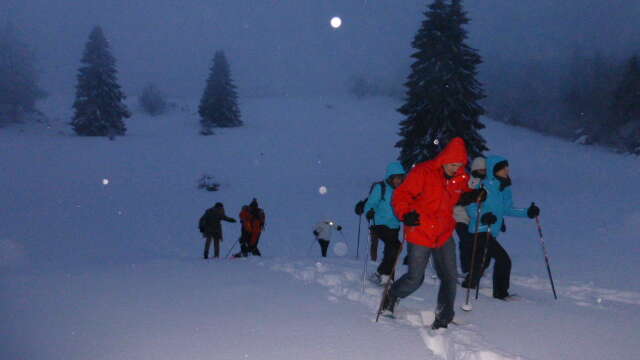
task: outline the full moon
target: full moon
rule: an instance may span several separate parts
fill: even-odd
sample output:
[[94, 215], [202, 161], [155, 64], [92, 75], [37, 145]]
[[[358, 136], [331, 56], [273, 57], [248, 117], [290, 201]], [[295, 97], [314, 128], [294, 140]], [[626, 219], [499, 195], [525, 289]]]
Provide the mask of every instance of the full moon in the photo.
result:
[[102, 184], [104, 185], [108, 185], [109, 184], [109, 180], [105, 178], [105, 179], [102, 180]]
[[326, 194], [328, 190], [327, 190], [326, 186], [320, 186], [320, 188], [318, 190], [321, 195], [325, 195]]
[[330, 22], [331, 26], [335, 29], [341, 27], [342, 23], [342, 21], [340, 17], [333, 17]]

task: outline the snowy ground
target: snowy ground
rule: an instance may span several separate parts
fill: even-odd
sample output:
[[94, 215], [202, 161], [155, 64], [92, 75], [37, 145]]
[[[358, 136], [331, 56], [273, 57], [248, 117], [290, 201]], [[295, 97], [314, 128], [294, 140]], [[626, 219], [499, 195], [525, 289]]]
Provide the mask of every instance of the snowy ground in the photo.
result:
[[[27, 125], [0, 129], [0, 198], [3, 210], [0, 219], [0, 359], [389, 359], [635, 359], [640, 321], [640, 283], [637, 279], [640, 224], [639, 160], [565, 142], [487, 120], [485, 135], [493, 151], [511, 159], [515, 201], [525, 207], [533, 200], [541, 207], [544, 231], [560, 299], [556, 302], [551, 295], [533, 222], [520, 219], [507, 220], [508, 232], [500, 239], [514, 260], [512, 291], [521, 295], [522, 301], [503, 303], [481, 294], [471, 313], [456, 313], [461, 325], [435, 334], [424, 327], [431, 319], [437, 282], [429, 278], [418, 292], [399, 305], [399, 320], [372, 322], [380, 289], [369, 284], [362, 293], [362, 262], [355, 260], [357, 221], [352, 207], [395, 156], [398, 102], [383, 98], [360, 101], [336, 98], [244, 99], [242, 106], [246, 128], [222, 130], [214, 137], [198, 137], [194, 102], [178, 101], [183, 106], [162, 117], [151, 118], [134, 111], [127, 136], [112, 142], [102, 138], [73, 137], [68, 126], [70, 99], [50, 99], [42, 109], [53, 117], [49, 125]], [[263, 259], [202, 261], [202, 242], [196, 229], [200, 213], [217, 201], [223, 201], [229, 215], [236, 217], [241, 206], [256, 196], [267, 213], [267, 228], [262, 240]], [[346, 242], [350, 253], [321, 260], [310, 233], [315, 222], [329, 217], [344, 226], [344, 237], [335, 234], [333, 243]], [[196, 189], [196, 181], [204, 172], [214, 175], [223, 186], [213, 194]], [[239, 226], [224, 224], [223, 256], [238, 238]], [[318, 193], [319, 186], [327, 186], [327, 195]], [[464, 292], [460, 289], [457, 302], [464, 301]]]

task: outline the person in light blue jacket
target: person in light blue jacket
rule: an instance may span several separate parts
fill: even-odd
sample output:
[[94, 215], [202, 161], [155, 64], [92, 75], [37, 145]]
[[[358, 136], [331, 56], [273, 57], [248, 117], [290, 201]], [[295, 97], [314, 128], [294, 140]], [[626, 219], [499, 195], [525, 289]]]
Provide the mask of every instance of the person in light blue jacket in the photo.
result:
[[385, 180], [374, 185], [365, 205], [364, 211], [368, 220], [373, 221], [373, 225], [370, 230], [372, 231], [372, 238], [378, 238], [385, 244], [383, 258], [376, 272], [369, 278], [374, 282], [380, 284], [386, 280], [382, 277], [388, 277], [391, 273], [400, 246], [399, 233], [401, 223], [395, 214], [391, 204], [394, 191], [404, 180], [405, 175], [405, 171], [400, 162], [392, 162], [387, 167]]
[[495, 262], [493, 276], [493, 298], [504, 299], [509, 297], [509, 287], [511, 267], [511, 261], [507, 252], [497, 241], [505, 216], [536, 218], [541, 211], [533, 202], [528, 209], [514, 207], [512, 198], [511, 181], [509, 174], [509, 164], [506, 158], [499, 156], [488, 156], [487, 161], [487, 176], [481, 183], [482, 188], [487, 192], [486, 200], [481, 203], [480, 218], [477, 217], [477, 204], [473, 203], [465, 208], [470, 218], [469, 231], [472, 235], [476, 233], [476, 225], [478, 221], [478, 242], [474, 256], [473, 279], [467, 278], [463, 283], [463, 287], [475, 288], [487, 264], [483, 264], [483, 258], [489, 263], [493, 258]]

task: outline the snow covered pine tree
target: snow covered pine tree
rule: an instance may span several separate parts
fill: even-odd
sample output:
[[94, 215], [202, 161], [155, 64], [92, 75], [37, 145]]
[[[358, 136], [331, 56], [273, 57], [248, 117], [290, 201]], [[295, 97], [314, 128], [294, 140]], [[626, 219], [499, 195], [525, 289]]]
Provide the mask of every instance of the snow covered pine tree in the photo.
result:
[[82, 65], [78, 70], [76, 90], [76, 97], [73, 107], [75, 111], [71, 124], [74, 130], [78, 135], [89, 136], [108, 136], [125, 135], [126, 129], [123, 118], [129, 118], [130, 114], [126, 106], [122, 101], [126, 98], [117, 82], [117, 72], [114, 58], [111, 53], [109, 45], [100, 26], [96, 26], [92, 31], [87, 42], [82, 59]]
[[237, 97], [236, 88], [232, 81], [228, 62], [223, 51], [217, 51], [214, 56], [213, 63], [210, 69], [210, 74], [207, 80], [205, 89], [201, 98], [199, 109], [199, 113], [201, 117], [201, 134], [205, 135], [209, 135], [213, 134], [212, 127], [237, 127], [242, 126], [242, 122], [240, 118], [240, 111], [237, 102]]
[[406, 169], [410, 169], [412, 165], [435, 157], [451, 139], [458, 136], [464, 138], [470, 157], [477, 157], [488, 149], [478, 131], [485, 127], [478, 119], [485, 111], [478, 103], [484, 96], [480, 83], [476, 79], [477, 72], [476, 68], [482, 61], [476, 50], [466, 44], [467, 32], [462, 27], [470, 21], [462, 8], [461, 0], [453, 0], [451, 4], [446, 4], [444, 0], [435, 0], [424, 14], [425, 18], [411, 45], [417, 50], [412, 56], [415, 60], [411, 67], [412, 71], [405, 85], [407, 89], [407, 101], [398, 111], [407, 117], [401, 122], [400, 139], [395, 146], [401, 149], [400, 160]]

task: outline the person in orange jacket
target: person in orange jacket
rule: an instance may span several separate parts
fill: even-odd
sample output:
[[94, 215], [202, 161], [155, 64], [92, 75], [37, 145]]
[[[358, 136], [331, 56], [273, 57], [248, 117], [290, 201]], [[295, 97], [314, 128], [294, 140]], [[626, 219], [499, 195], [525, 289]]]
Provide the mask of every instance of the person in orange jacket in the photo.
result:
[[433, 257], [434, 264], [440, 283], [435, 319], [432, 329], [446, 327], [453, 319], [457, 284], [456, 277], [457, 272], [455, 246], [452, 236], [456, 223], [453, 214], [453, 210], [463, 194], [472, 191], [468, 186], [469, 176], [465, 170], [468, 158], [465, 142], [460, 138], [454, 138], [435, 159], [418, 164], [410, 172], [403, 183], [395, 191], [392, 202], [395, 213], [405, 226], [405, 235], [408, 245], [408, 272], [395, 282], [383, 302], [383, 309], [392, 313], [399, 298], [407, 297], [421, 286], [424, 280], [426, 268], [430, 257]]
[[265, 225], [265, 213], [258, 205], [257, 200], [254, 198], [249, 206], [243, 206], [242, 210], [239, 215], [242, 226], [242, 233], [240, 241], [241, 245], [241, 251], [233, 256], [236, 257], [241, 257], [239, 256], [247, 257], [249, 252], [250, 253], [257, 256], [261, 256], [261, 252], [258, 248], [259, 239]]

